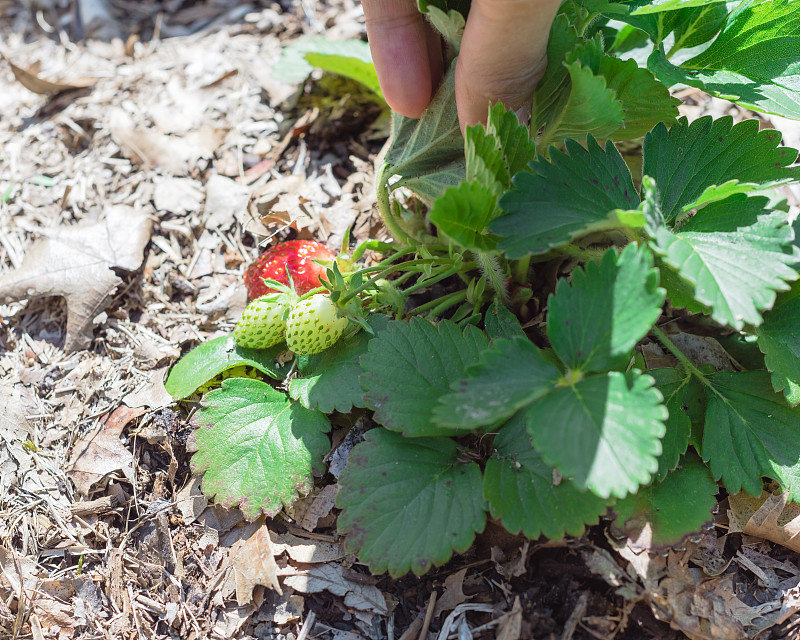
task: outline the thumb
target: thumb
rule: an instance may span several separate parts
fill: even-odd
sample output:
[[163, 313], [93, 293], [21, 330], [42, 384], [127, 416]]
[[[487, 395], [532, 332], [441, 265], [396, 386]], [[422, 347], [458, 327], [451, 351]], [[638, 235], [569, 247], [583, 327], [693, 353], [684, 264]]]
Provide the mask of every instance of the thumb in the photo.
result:
[[455, 89], [459, 118], [462, 130], [467, 126], [486, 121], [489, 105], [500, 101], [508, 108], [516, 111], [529, 104], [536, 84], [545, 71], [548, 34], [561, 0], [473, 0], [467, 22], [456, 67]]

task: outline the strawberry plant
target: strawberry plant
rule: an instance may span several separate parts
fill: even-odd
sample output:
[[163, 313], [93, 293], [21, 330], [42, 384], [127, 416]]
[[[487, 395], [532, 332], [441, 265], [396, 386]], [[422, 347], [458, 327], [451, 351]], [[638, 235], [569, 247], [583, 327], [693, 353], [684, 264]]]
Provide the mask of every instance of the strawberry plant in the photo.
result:
[[[290, 348], [248, 349], [224, 336], [197, 348], [174, 367], [166, 386], [176, 398], [187, 398], [210, 379], [243, 364], [258, 370], [263, 379], [229, 378], [207, 394], [192, 420], [198, 425], [193, 463], [206, 493], [253, 516], [274, 514], [310, 488], [323, 469], [331, 416], [366, 411], [376, 425], [352, 451], [338, 483], [339, 530], [349, 547], [376, 572], [421, 573], [468, 548], [489, 517], [531, 538], [576, 535], [608, 514], [622, 531], [649, 523], [653, 545], [673, 545], [708, 522], [719, 490], [760, 494], [765, 478], [780, 484], [791, 500], [800, 501], [800, 249], [792, 213], [779, 187], [798, 179], [797, 151], [780, 145], [780, 134], [751, 120], [681, 118], [669, 88], [685, 84], [757, 111], [800, 119], [800, 2], [796, 0], [721, 2], [693, 0], [566, 0], [551, 29], [547, 68], [533, 98], [529, 127], [499, 104], [488, 110], [487, 124], [468, 128], [463, 138], [458, 125], [453, 77], [464, 16], [441, 0], [419, 4], [447, 42], [452, 65], [430, 106], [418, 121], [395, 115], [392, 135], [377, 166], [378, 204], [393, 242], [363, 244], [301, 300], [303, 316], [324, 293], [323, 328], [308, 349], [287, 332]], [[710, 365], [685, 346], [708, 341], [727, 354], [724, 364]], [[358, 265], [367, 249], [379, 256], [368, 266]]]

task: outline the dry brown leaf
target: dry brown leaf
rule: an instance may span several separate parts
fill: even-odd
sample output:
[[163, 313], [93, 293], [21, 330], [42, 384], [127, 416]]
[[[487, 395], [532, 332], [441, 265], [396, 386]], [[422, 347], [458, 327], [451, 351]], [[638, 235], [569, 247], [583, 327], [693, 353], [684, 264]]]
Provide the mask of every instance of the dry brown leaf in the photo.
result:
[[39, 230], [45, 238], [37, 242], [27, 251], [20, 267], [0, 276], [0, 303], [51, 296], [64, 296], [67, 306], [67, 325], [64, 349], [69, 352], [86, 347], [91, 342], [93, 321], [103, 310], [122, 281], [112, 269], [117, 268], [129, 271], [138, 269], [143, 259], [143, 250], [150, 238], [151, 222], [146, 216], [130, 207], [120, 205], [108, 208], [101, 220], [87, 225], [66, 226]]
[[76, 444], [68, 468], [68, 475], [75, 485], [77, 492], [83, 496], [88, 496], [93, 486], [110, 473], [121, 472], [129, 482], [134, 483], [133, 457], [119, 439], [127, 423], [146, 412], [142, 409], [129, 407], [122, 405], [104, 417], [96, 428]]
[[285, 552], [294, 562], [308, 564], [325, 563], [340, 559], [346, 555], [341, 545], [328, 542], [301, 538], [290, 533], [277, 534], [270, 531], [273, 551], [275, 555]]
[[523, 610], [521, 604], [519, 596], [516, 596], [515, 600], [511, 611], [504, 615], [498, 625], [496, 636], [496, 640], [519, 640], [522, 629], [522, 614]]
[[79, 78], [66, 82], [53, 81], [42, 78], [38, 75], [38, 69], [33, 68], [27, 69], [14, 64], [9, 58], [2, 54], [0, 55], [9, 65], [16, 80], [31, 92], [42, 95], [55, 94], [64, 91], [86, 89], [96, 85], [97, 78]]
[[22, 476], [32, 468], [33, 462], [30, 452], [22, 445], [33, 433], [32, 428], [25, 415], [20, 396], [20, 392], [18, 387], [6, 381], [0, 385], [0, 406], [4, 408], [0, 418], [0, 494], [6, 494], [12, 486], [20, 486]]
[[274, 558], [270, 538], [270, 532], [265, 524], [255, 531], [253, 535], [236, 543], [233, 548], [232, 553], [231, 566], [235, 574], [236, 598], [239, 605], [243, 606], [251, 603], [255, 586], [262, 585], [282, 595], [282, 590], [277, 576], [278, 568]]
[[444, 584], [445, 591], [441, 597], [437, 600], [433, 615], [433, 619], [437, 619], [442, 613], [451, 611], [457, 606], [465, 602], [468, 598], [463, 592], [463, 582], [468, 568], [464, 568], [446, 578]]
[[764, 491], [758, 498], [742, 493], [729, 496], [729, 517], [731, 525], [731, 531], [738, 531], [780, 544], [796, 552], [800, 551], [800, 505], [788, 502], [788, 492], [778, 495]]
[[206, 193], [204, 211], [205, 228], [210, 229], [228, 230], [236, 221], [236, 213], [245, 212], [249, 198], [249, 188], [225, 176], [213, 174], [206, 183]]
[[284, 584], [302, 593], [315, 593], [325, 590], [339, 596], [343, 596], [345, 606], [382, 615], [388, 615], [388, 608], [384, 597], [381, 591], [373, 585], [359, 583], [348, 579], [345, 575], [343, 567], [335, 562], [326, 564], [312, 565], [306, 567], [290, 568], [281, 572], [284, 576]]
[[319, 520], [328, 516], [335, 505], [335, 501], [339, 488], [337, 484], [327, 485], [320, 490], [297, 501], [293, 506], [293, 514], [296, 521], [299, 526], [307, 531], [312, 531], [317, 527]]

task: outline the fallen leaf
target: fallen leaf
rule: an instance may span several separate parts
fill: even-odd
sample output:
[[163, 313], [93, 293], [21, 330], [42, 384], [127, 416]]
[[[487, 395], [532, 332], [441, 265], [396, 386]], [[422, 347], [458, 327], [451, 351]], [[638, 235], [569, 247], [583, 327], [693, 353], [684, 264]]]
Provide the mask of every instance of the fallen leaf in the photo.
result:
[[381, 591], [373, 585], [360, 583], [349, 580], [345, 576], [343, 567], [335, 562], [326, 564], [312, 565], [305, 568], [288, 568], [289, 573], [281, 572], [284, 576], [284, 584], [302, 593], [315, 593], [325, 590], [339, 596], [343, 596], [345, 606], [382, 615], [388, 615], [388, 610], [385, 599]]
[[32, 428], [25, 415], [18, 387], [8, 382], [3, 382], [0, 386], [0, 406], [4, 407], [0, 418], [0, 495], [7, 495], [12, 486], [20, 486], [22, 477], [26, 473], [33, 467], [33, 462], [30, 452], [22, 445], [32, 434]]
[[800, 505], [793, 503], [788, 503], [788, 491], [778, 495], [764, 491], [758, 498], [742, 493], [729, 496], [729, 517], [731, 525], [731, 531], [741, 531], [747, 534], [780, 544], [796, 552], [800, 552]]
[[84, 348], [91, 342], [93, 321], [104, 309], [122, 281], [112, 269], [117, 268], [129, 271], [138, 269], [143, 259], [143, 251], [150, 238], [151, 222], [147, 216], [131, 207], [119, 205], [107, 208], [101, 220], [90, 224], [69, 226], [38, 230], [44, 239], [37, 242], [27, 251], [20, 267], [0, 276], [0, 304], [19, 300], [53, 296], [64, 296], [67, 306], [67, 323], [64, 350], [69, 352]]
[[176, 214], [183, 214], [199, 210], [204, 200], [204, 195], [201, 182], [190, 178], [162, 177], [155, 180], [153, 199], [156, 210]]
[[519, 640], [522, 628], [522, 608], [519, 596], [516, 597], [511, 611], [502, 616], [498, 625], [496, 636], [496, 640]]
[[270, 538], [270, 532], [265, 524], [252, 535], [246, 539], [238, 541], [233, 547], [231, 565], [235, 575], [236, 597], [238, 604], [243, 606], [251, 603], [255, 585], [261, 585], [283, 594], [277, 577], [278, 567], [274, 558]]
[[289, 533], [278, 534], [270, 531], [273, 551], [276, 555], [285, 552], [295, 562], [306, 564], [325, 563], [340, 559], [346, 555], [340, 545], [324, 541], [304, 539]]
[[297, 501], [292, 507], [295, 520], [299, 526], [307, 531], [314, 531], [318, 524], [319, 520], [328, 516], [335, 505], [335, 501], [339, 488], [337, 483], [331, 485], [327, 485], [318, 491]]
[[27, 69], [14, 64], [9, 58], [2, 54], [0, 55], [9, 65], [16, 80], [26, 88], [32, 92], [41, 95], [55, 94], [64, 91], [86, 89], [96, 85], [97, 78], [79, 78], [66, 82], [54, 81], [41, 78], [38, 74], [38, 69], [33, 68]]
[[442, 613], [450, 611], [467, 600], [467, 596], [463, 592], [463, 582], [468, 568], [464, 568], [446, 578], [444, 584], [445, 593], [437, 600], [433, 615], [433, 619], [437, 619]]
[[121, 472], [130, 483], [134, 484], [133, 457], [119, 439], [124, 429], [130, 421], [146, 412], [142, 409], [132, 408], [122, 405], [104, 417], [93, 431], [76, 443], [68, 468], [67, 474], [75, 485], [77, 492], [83, 496], [88, 496], [93, 486], [111, 473]]
[[204, 209], [204, 219], [206, 229], [213, 229], [228, 230], [236, 221], [236, 214], [245, 211], [249, 200], [249, 188], [229, 178], [214, 173], [206, 183], [206, 195]]

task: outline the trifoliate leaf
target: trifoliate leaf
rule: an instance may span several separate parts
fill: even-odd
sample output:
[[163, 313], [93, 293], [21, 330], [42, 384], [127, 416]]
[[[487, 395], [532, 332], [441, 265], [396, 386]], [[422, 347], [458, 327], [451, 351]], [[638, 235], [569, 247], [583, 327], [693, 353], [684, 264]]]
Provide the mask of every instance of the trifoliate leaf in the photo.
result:
[[[622, 500], [617, 502], [614, 508], [617, 514], [616, 526], [622, 529], [627, 536], [646, 546], [650, 549], [675, 545], [682, 541], [686, 535], [700, 531], [712, 518], [711, 512], [716, 504], [717, 485], [711, 477], [707, 468], [695, 453], [689, 453], [681, 459], [679, 467], [668, 474], [664, 480], [644, 488]], [[643, 532], [646, 528], [648, 532], [646, 539]]]
[[666, 432], [661, 441], [662, 445], [662, 452], [659, 458], [659, 468], [655, 479], [660, 482], [677, 466], [681, 457], [687, 450], [691, 428], [691, 421], [687, 413], [688, 407], [686, 403], [687, 392], [692, 384], [697, 384], [692, 375], [676, 368], [650, 370], [646, 372], [654, 378], [656, 386], [664, 398], [664, 403], [667, 408], [669, 416], [666, 422]]
[[649, 481], [658, 468], [657, 458], [661, 452], [660, 438], [664, 436], [667, 411], [661, 402], [661, 395], [653, 386], [653, 379], [634, 371], [625, 374], [614, 372], [593, 375], [574, 381], [564, 381], [560, 387], [534, 401], [527, 409], [527, 425], [536, 448], [547, 462], [555, 466], [563, 476], [573, 481], [579, 489], [588, 489], [602, 498], [613, 496], [621, 498]]
[[581, 138], [585, 135], [590, 134], [597, 138], [606, 138], [623, 126], [624, 118], [622, 104], [613, 89], [609, 88], [606, 80], [602, 75], [598, 75], [577, 60], [566, 65], [570, 81], [568, 96], [560, 111], [554, 114], [537, 137], [536, 142], [537, 149], [546, 149], [551, 145], [559, 145], [567, 139]]
[[797, 169], [787, 168], [797, 159], [797, 150], [780, 146], [780, 133], [774, 130], [759, 131], [757, 120], [746, 120], [734, 125], [731, 116], [713, 120], [707, 115], [689, 124], [684, 118], [668, 130], [664, 125], [657, 125], [645, 138], [643, 149], [643, 173], [655, 179], [661, 194], [661, 208], [667, 222], [672, 223], [683, 211], [685, 206], [691, 205], [699, 200], [707, 188], [734, 180], [755, 185], [766, 185], [798, 176]]
[[781, 480], [778, 472], [794, 466], [800, 458], [800, 409], [788, 407], [771, 386], [769, 374], [763, 371], [733, 373], [721, 372], [710, 378], [711, 388], [707, 393], [708, 402], [702, 447], [702, 458], [709, 462], [713, 477], [722, 479], [729, 492], [735, 493], [743, 489], [752, 495], [760, 495], [763, 476]]
[[775, 0], [770, 2], [742, 2], [727, 18], [720, 34], [710, 46], [697, 56], [676, 66], [669, 62], [662, 48], [658, 47], [648, 59], [648, 66], [663, 81], [670, 86], [677, 83], [687, 84], [754, 110], [800, 119], [800, 91], [797, 86], [800, 73], [800, 61], [796, 55], [800, 41], [800, 13], [798, 0]]
[[486, 128], [487, 133], [493, 136], [498, 140], [501, 153], [509, 176], [513, 176], [517, 173], [526, 169], [529, 162], [535, 158], [536, 154], [535, 146], [531, 140], [528, 128], [520, 124], [516, 114], [512, 111], [506, 110], [502, 103], [498, 103], [490, 108]]
[[568, 367], [575, 370], [601, 371], [616, 367], [629, 358], [629, 352], [641, 338], [645, 336], [660, 315], [665, 293], [658, 286], [658, 273], [653, 267], [652, 254], [646, 249], [639, 249], [636, 244], [631, 244], [619, 255], [614, 247], [605, 252], [601, 263], [587, 262], [585, 270], [578, 268], [573, 271], [571, 284], [565, 279], [559, 280], [555, 293], [548, 301], [547, 333], [555, 352]]
[[[663, 261], [685, 281], [692, 285], [694, 299], [710, 308], [712, 319], [740, 330], [746, 323], [760, 325], [762, 320], [760, 312], [771, 307], [774, 303], [777, 291], [788, 290], [788, 282], [798, 279], [798, 274], [791, 267], [798, 257], [788, 248], [794, 236], [784, 213], [759, 213], [766, 202], [765, 198], [737, 195], [720, 202], [710, 204], [699, 211], [677, 234], [663, 227], [657, 230], [655, 238], [651, 245], [662, 257]], [[669, 287], [669, 278], [663, 278], [673, 304], [676, 299]]]
[[411, 570], [418, 576], [448, 561], [454, 552], [465, 552], [485, 523], [485, 504], [481, 489], [481, 470], [475, 462], [460, 462], [456, 443], [448, 438], [409, 439], [377, 427], [367, 433], [364, 442], [357, 445], [349, 455], [348, 463], [339, 480], [340, 488], [337, 498], [337, 506], [343, 509], [338, 520], [339, 531], [346, 534], [345, 547], [368, 564], [372, 573], [377, 574], [387, 571], [396, 578]]
[[611, 142], [603, 149], [591, 136], [587, 136], [586, 150], [576, 142], [568, 139], [566, 146], [569, 155], [553, 149], [550, 162], [540, 159], [530, 164], [533, 173], [519, 173], [514, 179], [515, 189], [505, 194], [500, 200], [500, 207], [509, 214], [501, 216], [491, 224], [490, 231], [505, 238], [498, 246], [509, 258], [516, 259], [528, 255], [546, 253], [550, 248], [566, 244], [576, 237], [594, 230], [617, 228], [621, 225], [609, 213], [617, 209], [628, 210], [639, 206], [639, 198], [624, 160]]
[[453, 428], [489, 425], [509, 417], [538, 397], [554, 390], [559, 376], [559, 370], [545, 358], [540, 350], [526, 338], [516, 338], [509, 340], [500, 338], [496, 340], [481, 356], [480, 364], [470, 367], [466, 375], [452, 385], [453, 392], [441, 397], [434, 413], [437, 424]]
[[469, 431], [469, 428], [447, 429], [433, 423], [433, 411], [440, 397], [450, 392], [450, 385], [463, 377], [468, 366], [477, 363], [488, 342], [484, 334], [471, 325], [463, 330], [447, 319], [436, 325], [414, 317], [409, 323], [398, 321], [390, 322], [387, 328], [370, 341], [368, 353], [361, 357], [363, 372], [360, 381], [366, 392], [365, 401], [367, 406], [375, 410], [375, 420], [389, 429], [410, 437], [448, 435]]
[[241, 378], [231, 378], [223, 381], [221, 388], [204, 397], [205, 404], [193, 417], [197, 450], [192, 459], [192, 471], [203, 475], [202, 491], [227, 507], [239, 506], [247, 518], [254, 519], [262, 513], [272, 517], [284, 506], [290, 506], [299, 495], [308, 493], [313, 487], [313, 475], [325, 469], [322, 461], [330, 446], [327, 434], [331, 426], [324, 414], [304, 408], [267, 384], [260, 381]]
[[521, 411], [500, 429], [493, 442], [493, 454], [486, 464], [483, 481], [484, 496], [488, 499], [491, 517], [502, 519], [503, 526], [512, 534], [520, 532], [533, 539], [543, 535], [550, 539], [560, 539], [566, 534], [577, 536], [582, 534], [586, 524], [595, 524], [606, 509], [607, 501], [600, 498], [590, 492], [580, 492], [570, 480], [558, 478], [552, 466], [546, 464], [532, 445], [525, 424], [525, 416]]
[[187, 397], [207, 382], [225, 370], [242, 365], [251, 366], [271, 377], [276, 378], [283, 377], [274, 359], [287, 348], [283, 343], [267, 350], [247, 349], [237, 345], [232, 335], [224, 335], [203, 343], [182, 357], [171, 370], [165, 383], [165, 388], [175, 400]]
[[[402, 179], [392, 186], [404, 185], [423, 197], [426, 203], [431, 203], [449, 186], [460, 184], [464, 177], [464, 143], [459, 124], [455, 98], [455, 67], [453, 63], [433, 99], [421, 118], [417, 120], [394, 114], [392, 133], [385, 158], [387, 176], [399, 175]], [[459, 180], [452, 182], [455, 174], [461, 175]]]
[[758, 347], [764, 353], [766, 366], [772, 375], [772, 383], [775, 390], [783, 393], [789, 403], [793, 406], [800, 404], [800, 283], [795, 283], [790, 291], [779, 296], [773, 309], [765, 314], [764, 323], [756, 329]]
[[450, 188], [435, 201], [429, 215], [430, 221], [435, 224], [440, 231], [463, 247], [477, 252], [492, 251], [496, 245], [497, 237], [487, 232], [488, 225], [499, 213], [496, 193], [490, 188], [478, 182], [464, 182], [459, 186]]
[[[335, 411], [345, 413], [350, 411], [352, 407], [364, 407], [363, 397], [364, 392], [359, 382], [359, 376], [363, 371], [360, 364], [360, 357], [367, 352], [367, 345], [374, 335], [362, 331], [347, 340], [338, 342], [330, 348], [316, 355], [297, 357], [299, 377], [292, 380], [288, 389], [291, 397], [301, 402], [304, 407], [328, 413]], [[385, 329], [388, 324], [388, 317], [380, 315], [372, 315], [366, 321], [376, 334]]]
[[486, 312], [484, 322], [485, 330], [490, 339], [506, 338], [511, 339], [516, 337], [523, 338], [527, 337], [517, 317], [504, 305], [495, 300], [489, 307]]

